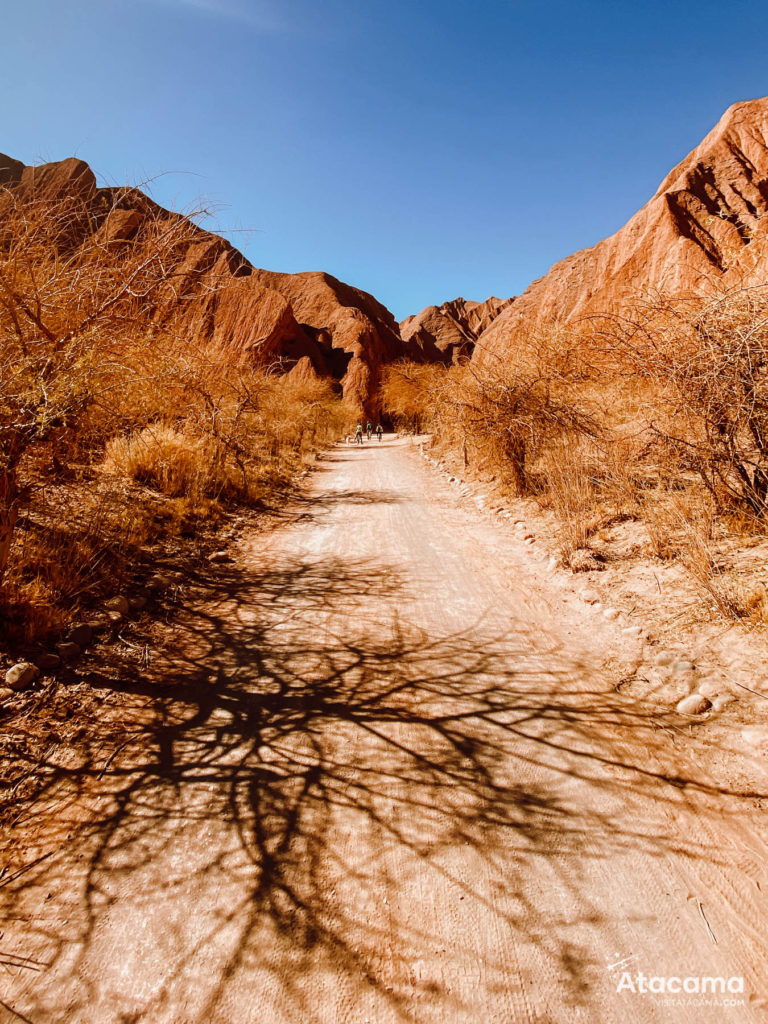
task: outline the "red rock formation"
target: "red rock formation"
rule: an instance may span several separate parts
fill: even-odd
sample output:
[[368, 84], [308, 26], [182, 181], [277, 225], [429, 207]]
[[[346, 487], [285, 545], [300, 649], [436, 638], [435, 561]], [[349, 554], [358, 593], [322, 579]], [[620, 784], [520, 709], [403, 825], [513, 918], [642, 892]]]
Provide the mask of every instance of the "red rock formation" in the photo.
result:
[[651, 200], [616, 234], [557, 263], [502, 312], [478, 340], [474, 358], [480, 361], [503, 353], [521, 333], [529, 333], [554, 324], [570, 324], [593, 314], [615, 311], [659, 290], [679, 294], [709, 289], [718, 284], [748, 283], [765, 277], [768, 244], [768, 97], [733, 105], [697, 148], [668, 174]]
[[20, 180], [24, 167], [22, 163], [4, 154], [0, 153], [0, 186], [14, 184]]
[[[179, 254], [176, 294], [179, 300], [183, 325], [204, 343], [231, 350], [238, 358], [244, 353], [261, 363], [276, 364], [288, 371], [297, 366], [297, 377], [331, 376], [340, 382], [344, 395], [370, 417], [376, 414], [376, 391], [382, 365], [402, 356], [402, 344], [393, 315], [370, 295], [323, 273], [282, 274], [254, 268], [227, 240], [187, 222], [184, 251]], [[181, 216], [162, 209], [138, 189], [98, 188], [94, 174], [85, 162], [73, 158], [32, 168], [0, 154], [0, 186], [33, 190], [53, 197], [74, 196], [87, 200], [89, 216], [73, 222], [73, 244], [82, 244], [88, 231], [106, 245], [127, 244], [151, 217], [176, 224]]]
[[458, 298], [441, 306], [428, 306], [418, 314], [406, 318], [400, 325], [400, 332], [410, 357], [431, 362], [442, 362], [448, 364], [470, 355], [479, 336], [513, 300], [491, 297], [481, 303]]
[[[375, 415], [378, 384], [382, 365], [402, 357], [403, 351], [397, 324], [392, 314], [371, 295], [341, 282], [328, 274], [320, 272], [285, 274], [255, 269], [252, 276], [258, 285], [280, 292], [288, 301], [303, 331], [313, 339], [317, 355], [335, 378], [341, 380], [345, 397], [363, 408], [367, 415]], [[318, 363], [313, 359], [313, 363], [318, 370]]]
[[285, 379], [295, 383], [306, 384], [321, 381], [322, 375], [318, 373], [309, 357], [306, 356], [299, 359], [289, 372], [285, 375]]

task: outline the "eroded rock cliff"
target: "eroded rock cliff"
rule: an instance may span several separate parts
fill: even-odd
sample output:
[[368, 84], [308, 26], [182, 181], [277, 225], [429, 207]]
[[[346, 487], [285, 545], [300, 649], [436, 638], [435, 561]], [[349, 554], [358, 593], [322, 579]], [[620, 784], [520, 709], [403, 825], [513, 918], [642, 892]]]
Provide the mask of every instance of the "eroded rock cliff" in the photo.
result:
[[[193, 332], [202, 344], [211, 343], [287, 372], [298, 366], [299, 377], [312, 374], [337, 380], [345, 396], [367, 415], [376, 415], [377, 388], [382, 366], [404, 354], [397, 324], [392, 314], [371, 295], [320, 272], [286, 274], [257, 269], [226, 240], [190, 222], [185, 225], [185, 251], [178, 255], [176, 296], [183, 307], [182, 317], [186, 330]], [[106, 244], [130, 243], [150, 217], [175, 222], [182, 216], [163, 209], [138, 189], [99, 188], [90, 166], [75, 158], [32, 167], [0, 154], [0, 187], [31, 190], [50, 196], [77, 196], [85, 200], [87, 215], [72, 220], [72, 244], [83, 244], [87, 236]]]
[[489, 328], [499, 314], [513, 302], [512, 298], [502, 299], [491, 297], [482, 302], [467, 301], [461, 297], [438, 306], [428, 306], [419, 313], [406, 318], [400, 325], [400, 332], [410, 358], [432, 362], [452, 363], [471, 356], [477, 338]]
[[650, 201], [614, 235], [555, 264], [545, 276], [532, 283], [479, 337], [474, 358], [480, 361], [492, 354], [501, 354], [522, 332], [531, 333], [553, 325], [571, 324], [595, 314], [614, 312], [658, 291], [681, 294], [728, 284], [751, 283], [765, 276], [768, 254], [768, 97], [733, 105], [703, 141], [667, 175]]

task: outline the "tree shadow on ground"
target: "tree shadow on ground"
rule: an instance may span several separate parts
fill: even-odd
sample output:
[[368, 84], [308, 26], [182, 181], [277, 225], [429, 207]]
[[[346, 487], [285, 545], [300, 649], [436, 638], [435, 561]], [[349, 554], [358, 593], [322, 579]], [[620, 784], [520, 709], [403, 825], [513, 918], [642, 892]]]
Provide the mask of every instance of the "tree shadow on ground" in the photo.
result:
[[[24, 820], [41, 851], [53, 853], [2, 885], [4, 920], [20, 924], [25, 944], [60, 980], [54, 1004], [31, 984], [18, 1001], [31, 1020], [171, 1021], [182, 1004], [185, 1024], [242, 1020], [226, 1008], [233, 988], [253, 993], [255, 1020], [323, 1021], [322, 1002], [339, 988], [377, 1020], [474, 1020], [470, 993], [475, 984], [502, 995], [531, 981], [503, 957], [507, 941], [535, 949], [538, 969], [559, 978], [564, 1006], [588, 1004], [600, 965], [584, 935], [599, 931], [608, 942], [626, 925], [592, 899], [586, 880], [609, 869], [631, 879], [639, 858], [700, 857], [713, 866], [727, 858], [705, 821], [708, 804], [735, 815], [749, 794], [711, 785], [672, 758], [668, 725], [655, 709], [631, 702], [590, 667], [552, 649], [540, 635], [509, 634], [490, 623], [474, 623], [458, 634], [428, 636], [407, 619], [407, 581], [379, 564], [287, 559], [265, 571], [229, 572], [210, 590], [208, 601], [185, 612], [169, 658], [132, 677], [91, 681], [112, 702], [119, 695], [124, 735], [110, 750], [85, 747], [76, 763], [49, 759], [47, 784]], [[555, 892], [563, 919], [541, 922], [536, 895]], [[703, 826], [684, 840], [670, 823], [691, 812]], [[455, 926], [451, 945], [434, 934], [447, 915]], [[466, 987], [451, 983], [471, 962], [477, 977]], [[478, 936], [478, 914], [493, 926]], [[146, 980], [132, 989], [132, 973]]]

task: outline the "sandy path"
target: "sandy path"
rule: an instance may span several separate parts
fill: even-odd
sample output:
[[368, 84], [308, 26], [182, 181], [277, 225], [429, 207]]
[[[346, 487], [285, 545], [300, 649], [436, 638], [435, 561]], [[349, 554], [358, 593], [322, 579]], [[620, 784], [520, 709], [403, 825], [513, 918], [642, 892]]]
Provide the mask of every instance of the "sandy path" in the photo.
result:
[[[337, 449], [315, 474], [298, 517], [268, 537], [251, 537], [225, 596], [185, 613], [174, 666], [177, 698], [98, 776], [90, 770], [72, 774], [39, 813], [38, 851], [52, 855], [3, 888], [3, 951], [34, 958], [44, 969], [10, 967], [0, 984], [8, 1021], [72, 1024], [371, 1024], [712, 1022], [765, 1020], [768, 864], [754, 800], [715, 785], [693, 759], [683, 760], [653, 710], [634, 705], [615, 691], [616, 671], [606, 657], [624, 642], [614, 624], [600, 622], [540, 574], [505, 526], [465, 506], [427, 469], [407, 442], [390, 441], [362, 449]], [[744, 994], [668, 996], [617, 991], [624, 958], [632, 975], [742, 977]]]

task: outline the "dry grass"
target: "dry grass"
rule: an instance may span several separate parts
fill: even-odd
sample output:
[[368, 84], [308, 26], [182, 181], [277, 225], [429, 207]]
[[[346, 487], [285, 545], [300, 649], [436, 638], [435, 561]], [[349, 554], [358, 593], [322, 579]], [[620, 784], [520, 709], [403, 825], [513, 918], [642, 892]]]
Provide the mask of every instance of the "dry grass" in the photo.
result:
[[223, 450], [210, 437], [196, 436], [187, 430], [179, 430], [167, 424], [157, 424], [110, 440], [107, 445], [104, 466], [106, 470], [147, 485], [173, 497], [187, 496], [193, 504], [207, 497], [236, 496], [247, 500], [250, 496], [245, 488], [235, 483], [235, 476]]
[[546, 483], [546, 489], [541, 498], [541, 503], [552, 509], [558, 521], [560, 555], [567, 564], [577, 550], [588, 548], [590, 539], [603, 523], [602, 511], [597, 505], [596, 489], [585, 443], [565, 444], [561, 442], [553, 446], [542, 460], [542, 470]]

